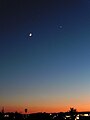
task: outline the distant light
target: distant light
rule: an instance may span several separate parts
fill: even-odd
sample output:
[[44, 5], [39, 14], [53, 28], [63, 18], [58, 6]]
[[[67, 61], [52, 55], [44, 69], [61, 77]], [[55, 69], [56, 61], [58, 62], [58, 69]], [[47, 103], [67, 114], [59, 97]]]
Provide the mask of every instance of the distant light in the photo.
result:
[[79, 120], [79, 114], [78, 114], [75, 119], [75, 120]]
[[4, 114], [4, 117], [8, 117], [10, 116], [6, 114], [5, 116]]
[[84, 116], [90, 116], [88, 114], [84, 114]]
[[66, 115], [66, 118], [69, 118], [70, 116], [71, 115]]
[[32, 33], [30, 33], [29, 35], [31, 38], [32, 34]]
[[79, 116], [77, 116], [76, 119], [77, 120], [79, 119]]
[[53, 119], [57, 117], [55, 114], [53, 117]]

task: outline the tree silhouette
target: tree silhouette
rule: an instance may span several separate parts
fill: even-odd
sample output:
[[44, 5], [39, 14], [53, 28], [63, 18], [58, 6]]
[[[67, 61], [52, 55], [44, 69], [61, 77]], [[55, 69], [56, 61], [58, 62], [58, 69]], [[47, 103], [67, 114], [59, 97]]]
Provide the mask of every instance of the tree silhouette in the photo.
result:
[[71, 117], [72, 120], [75, 120], [77, 114], [77, 110], [73, 108], [70, 108], [69, 113]]

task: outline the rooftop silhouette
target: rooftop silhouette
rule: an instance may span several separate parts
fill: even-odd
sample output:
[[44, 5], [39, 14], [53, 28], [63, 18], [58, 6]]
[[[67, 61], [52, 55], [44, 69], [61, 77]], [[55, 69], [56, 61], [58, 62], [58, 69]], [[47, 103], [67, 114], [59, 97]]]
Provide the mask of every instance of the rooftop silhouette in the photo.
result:
[[6, 112], [2, 111], [4, 110], [4, 107], [0, 113], [0, 120], [90, 120], [90, 112], [79, 112], [75, 109], [73, 108], [69, 108], [71, 109], [67, 112], [52, 113], [48, 113], [44, 112], [43, 113], [41, 112], [35, 113], [27, 114], [27, 109], [25, 109], [25, 114], [24, 114], [17, 112]]

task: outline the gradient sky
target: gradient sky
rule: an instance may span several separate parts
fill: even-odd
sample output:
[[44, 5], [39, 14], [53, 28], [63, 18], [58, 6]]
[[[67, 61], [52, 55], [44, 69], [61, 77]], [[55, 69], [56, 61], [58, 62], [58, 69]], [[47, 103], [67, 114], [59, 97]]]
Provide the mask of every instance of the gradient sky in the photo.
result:
[[[23, 111], [27, 107], [29, 112], [50, 112], [67, 111], [71, 107], [75, 107], [78, 111], [89, 110], [90, 112], [90, 0], [13, 0], [7, 1], [9, 0], [0, 0], [0, 111], [4, 105], [6, 111]], [[32, 37], [28, 37], [30, 32], [33, 34]]]

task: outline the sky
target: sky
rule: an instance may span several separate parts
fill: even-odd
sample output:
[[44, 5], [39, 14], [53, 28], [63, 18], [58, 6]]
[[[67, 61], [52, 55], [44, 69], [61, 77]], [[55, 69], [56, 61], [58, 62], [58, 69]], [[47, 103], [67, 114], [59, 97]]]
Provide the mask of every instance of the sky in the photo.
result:
[[[24, 109], [27, 108], [29, 113], [36, 112], [53, 112], [68, 111], [71, 106], [77, 109], [77, 111], [90, 111], [90, 92], [89, 94], [90, 88], [90, 0], [29, 0], [0, 0], [0, 111], [4, 106], [5, 111], [15, 111], [24, 112]], [[32, 36], [28, 36], [31, 32]]]

